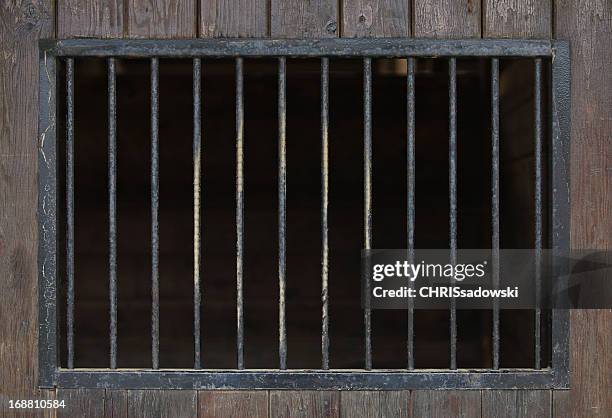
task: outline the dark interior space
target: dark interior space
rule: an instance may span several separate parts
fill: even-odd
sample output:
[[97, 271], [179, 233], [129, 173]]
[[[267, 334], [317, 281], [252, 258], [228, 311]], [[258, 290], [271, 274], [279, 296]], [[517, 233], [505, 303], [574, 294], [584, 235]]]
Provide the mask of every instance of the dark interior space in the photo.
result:
[[[202, 59], [202, 205], [201, 209], [202, 367], [228, 370], [236, 367], [236, 213], [235, 84], [233, 60]], [[321, 366], [321, 105], [319, 60], [287, 59], [287, 313], [288, 368], [315, 369]], [[244, 274], [245, 368], [278, 368], [278, 62], [270, 59], [244, 59], [245, 268]], [[193, 142], [192, 61], [160, 59], [159, 116], [160, 368], [193, 368]], [[363, 368], [363, 315], [360, 305], [360, 252], [363, 247], [363, 81], [361, 60], [331, 59], [330, 63], [329, 108], [329, 216], [330, 368]], [[118, 145], [117, 191], [118, 255], [118, 367], [151, 367], [151, 224], [150, 61], [129, 59], [117, 61]], [[109, 362], [108, 217], [108, 139], [106, 62], [98, 59], [75, 59], [75, 367], [107, 367]], [[372, 132], [373, 144], [373, 248], [407, 248], [406, 60], [373, 60]], [[500, 70], [500, 220], [501, 248], [532, 248], [534, 240], [533, 73], [532, 61], [503, 59]], [[487, 60], [457, 59], [458, 232], [459, 248], [491, 248], [490, 68]], [[416, 248], [448, 248], [448, 62], [442, 59], [419, 59], [416, 76]], [[373, 368], [406, 368], [407, 311], [374, 311], [372, 315]], [[417, 311], [415, 315], [415, 364], [417, 368], [449, 368], [449, 311]], [[491, 311], [458, 311], [458, 364], [460, 368], [491, 368]], [[501, 316], [501, 367], [531, 367], [533, 363], [533, 311], [502, 311]], [[59, 117], [59, 168], [65, 164], [63, 120]], [[65, 237], [61, 233], [59, 275], [65, 277]], [[64, 115], [64, 94], [59, 94], [58, 115]], [[63, 365], [66, 357], [65, 337], [61, 341]], [[60, 203], [65, 199], [64, 185], [60, 180]], [[60, 307], [62, 328], [66, 312]], [[547, 321], [543, 321], [544, 335], [548, 335]], [[65, 218], [58, 223], [65, 231]]]

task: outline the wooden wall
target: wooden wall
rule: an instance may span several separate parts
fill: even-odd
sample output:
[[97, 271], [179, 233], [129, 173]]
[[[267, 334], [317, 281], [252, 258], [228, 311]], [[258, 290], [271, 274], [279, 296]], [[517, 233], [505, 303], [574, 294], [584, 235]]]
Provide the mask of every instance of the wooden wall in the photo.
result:
[[[584, 248], [610, 248], [612, 232], [611, 183], [612, 82], [609, 71], [612, 42], [612, 5], [607, 0], [438, 0], [68, 0], [6, 0], [0, 6], [0, 264], [0, 385], [3, 416], [19, 416], [8, 408], [8, 399], [65, 398], [68, 408], [57, 412], [58, 416], [82, 417], [149, 416], [349, 416], [608, 416], [612, 408], [610, 392], [612, 371], [610, 336], [612, 310], [572, 312], [572, 389], [568, 391], [413, 391], [384, 392], [268, 391], [219, 392], [200, 391], [74, 390], [40, 391], [36, 389], [37, 371], [36, 315], [37, 287], [36, 171], [37, 93], [37, 39], [45, 37], [149, 37], [172, 38], [211, 37], [374, 37], [409, 36], [433, 38], [508, 37], [541, 38], [555, 37], [572, 40], [572, 246]], [[29, 410], [27, 416], [44, 415]]]

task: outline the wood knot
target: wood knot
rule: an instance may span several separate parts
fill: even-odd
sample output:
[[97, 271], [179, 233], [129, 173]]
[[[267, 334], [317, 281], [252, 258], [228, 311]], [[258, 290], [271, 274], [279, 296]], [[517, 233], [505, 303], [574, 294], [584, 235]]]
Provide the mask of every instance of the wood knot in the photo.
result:
[[337, 30], [337, 25], [336, 21], [332, 20], [326, 24], [325, 29], [328, 33], [333, 34], [335, 34]]

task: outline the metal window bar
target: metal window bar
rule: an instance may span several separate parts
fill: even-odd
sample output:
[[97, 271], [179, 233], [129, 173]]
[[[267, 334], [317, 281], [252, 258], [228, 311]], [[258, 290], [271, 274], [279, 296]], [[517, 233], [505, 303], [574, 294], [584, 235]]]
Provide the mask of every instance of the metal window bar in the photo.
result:
[[[492, 195], [491, 199], [492, 221], [492, 280], [494, 288], [499, 288], [500, 280], [500, 268], [499, 253], [500, 249], [499, 200], [499, 59], [494, 57], [491, 61], [491, 159], [491, 191]], [[492, 365], [495, 370], [499, 369], [500, 363], [499, 355], [500, 349], [500, 333], [499, 302], [494, 299], [493, 306], [492, 333]]]
[[117, 366], [117, 249], [116, 182], [117, 171], [116, 162], [117, 155], [116, 118], [116, 71], [115, 58], [108, 58], [108, 100], [109, 112], [108, 116], [109, 134], [108, 140], [109, 156], [109, 272], [110, 276], [109, 280], [110, 306], [110, 368], [114, 370]]
[[235, 61], [236, 95], [236, 274], [237, 282], [236, 286], [237, 292], [237, 369], [244, 369], [244, 335], [243, 312], [243, 258], [244, 238], [243, 234], [244, 226], [244, 182], [243, 173], [244, 157], [243, 153], [244, 141], [243, 135], [244, 127], [243, 86], [243, 58], [239, 57]]
[[[568, 248], [568, 170], [567, 163], [569, 123], [569, 46], [563, 41], [468, 40], [439, 41], [404, 39], [372, 40], [360, 39], [296, 40], [75, 40], [41, 41], [39, 144], [39, 308], [40, 386], [126, 388], [293, 388], [297, 389], [508, 388], [567, 388], [569, 380], [568, 312], [552, 311], [552, 359], [550, 367], [541, 367], [540, 311], [536, 311], [536, 360], [534, 369], [499, 369], [499, 362], [494, 360], [494, 369], [456, 369], [456, 311], [451, 308], [451, 367], [447, 370], [420, 370], [414, 368], [413, 311], [409, 309], [408, 338], [408, 370], [379, 370], [372, 366], [370, 311], [364, 310], [365, 366], [362, 370], [329, 369], [328, 272], [328, 210], [329, 198], [328, 119], [329, 57], [359, 57], [363, 58], [364, 130], [364, 247], [372, 247], [372, 130], [372, 58], [384, 57], [407, 58], [408, 190], [408, 248], [414, 249], [415, 82], [416, 60], [421, 57], [441, 56], [449, 59], [449, 150], [450, 244], [452, 252], [456, 251], [456, 77], [456, 59], [463, 57], [492, 57], [492, 168], [493, 234], [498, 238], [498, 220], [499, 94], [499, 57], [529, 57], [535, 60], [535, 156], [536, 248], [542, 247], [542, 137], [541, 98], [543, 58], [550, 60], [552, 69], [551, 158], [552, 163], [551, 238], [553, 249], [559, 250]], [[286, 57], [321, 57], [322, 295], [322, 370], [285, 370], [287, 350], [283, 313], [279, 326], [280, 369], [276, 370], [245, 369], [244, 355], [243, 290], [244, 154], [243, 58], [267, 56], [279, 58], [279, 288], [279, 310], [284, 313], [286, 169]], [[73, 173], [74, 109], [73, 96], [74, 56], [104, 57], [108, 60], [109, 243], [110, 329], [110, 369], [74, 369], [73, 314], [68, 319], [69, 368], [62, 368], [58, 358], [57, 323], [56, 212], [56, 60], [67, 58], [67, 215], [68, 311], [74, 307], [73, 290]], [[235, 57], [236, 107], [236, 224], [237, 368], [229, 370], [200, 369], [200, 272], [201, 98], [200, 85], [201, 57], [225, 57]], [[194, 369], [159, 369], [158, 218], [158, 90], [160, 57], [193, 58], [193, 76], [194, 252]], [[116, 154], [117, 149], [116, 58], [142, 57], [151, 59], [151, 108], [152, 314], [152, 369], [120, 369], [117, 364], [117, 297]], [[499, 349], [498, 342], [493, 354], [495, 360]]]
[[[457, 240], [457, 139], [456, 116], [457, 112], [456, 105], [456, 57], [449, 58], [449, 241], [451, 264], [456, 264]], [[454, 371], [457, 367], [456, 355], [457, 345], [456, 301], [454, 297], [450, 297], [450, 369]]]
[[[416, 158], [415, 151], [415, 58], [409, 57], [407, 60], [407, 114], [407, 169], [407, 238], [409, 257], [409, 262], [413, 262], [414, 252], [415, 216], [415, 162]], [[409, 299], [407, 326], [407, 368], [411, 370], [414, 369], [414, 315], [413, 300]], [[412, 286], [412, 281], [409, 285]]]
[[202, 150], [201, 137], [201, 59], [196, 57], [193, 61], [193, 107], [194, 132], [193, 143], [193, 179], [194, 219], [194, 369], [201, 369], [201, 345], [200, 316], [201, 302], [202, 298], [201, 293], [200, 273], [201, 265], [201, 221], [200, 217], [201, 205], [201, 154]]
[[151, 242], [152, 254], [151, 258], [152, 282], [152, 311], [151, 323], [152, 365], [153, 369], [159, 368], [159, 238], [158, 234], [159, 226], [159, 156], [158, 148], [159, 140], [159, 132], [158, 134], [159, 123], [158, 119], [159, 115], [158, 88], [159, 80], [159, 61], [157, 57], [151, 58], [151, 220]]
[[329, 262], [328, 221], [329, 191], [329, 151], [328, 136], [329, 76], [329, 58], [321, 58], [321, 120], [322, 164], [321, 168], [322, 174], [322, 205], [321, 214], [322, 264], [321, 268], [322, 286], [321, 302], [322, 304], [322, 370], [329, 370], [329, 301], [328, 284]]
[[535, 241], [534, 245], [535, 251], [535, 288], [536, 308], [534, 318], [534, 356], [535, 360], [534, 369], [541, 369], [541, 310], [539, 306], [541, 295], [541, 260], [542, 238], [542, 127], [541, 112], [542, 64], [542, 59], [537, 57], [534, 61], [534, 153], [535, 175], [534, 195], [535, 211]]
[[67, 214], [66, 246], [67, 305], [66, 313], [67, 321], [67, 368], [74, 368], [74, 141], [74, 59], [69, 57], [66, 61], [66, 109], [67, 113], [66, 124], [66, 210]]
[[278, 96], [279, 139], [278, 184], [278, 193], [279, 199], [278, 216], [279, 232], [278, 230], [279, 250], [279, 264], [278, 268], [279, 282], [279, 349], [280, 369], [283, 370], [287, 368], [287, 350], [286, 327], [285, 293], [286, 285], [286, 60], [283, 56], [279, 61]]

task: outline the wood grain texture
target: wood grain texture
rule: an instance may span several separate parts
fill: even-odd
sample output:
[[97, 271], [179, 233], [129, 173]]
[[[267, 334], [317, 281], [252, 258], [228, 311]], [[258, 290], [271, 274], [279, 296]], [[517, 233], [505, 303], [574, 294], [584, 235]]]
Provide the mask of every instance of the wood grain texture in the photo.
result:
[[286, 38], [318, 38], [337, 37], [339, 33], [338, 12], [338, 2], [334, 0], [311, 0], [307, 1], [299, 0], [271, 0], [271, 37]]
[[[38, 67], [38, 39], [54, 36], [55, 15], [52, 1], [48, 0], [4, 1], [0, 5], [0, 116], [0, 294], [2, 298], [0, 309], [0, 414], [4, 417], [24, 416], [14, 409], [8, 409], [8, 399], [53, 399], [52, 391], [37, 389], [37, 319], [38, 315], [37, 292], [37, 223], [36, 219], [37, 197], [37, 159]], [[32, 411], [31, 416], [45, 416], [47, 411]]]
[[411, 33], [410, 12], [410, 4], [409, 0], [342, 0], [342, 36], [345, 37], [409, 37]]
[[481, 417], [481, 392], [476, 390], [452, 391], [428, 391], [418, 390], [412, 392], [411, 398], [412, 408], [412, 416], [417, 417], [433, 417], [437, 418], [456, 417], [468, 418], [469, 417]]
[[105, 390], [105, 418], [126, 418], [128, 415], [128, 390]]
[[324, 417], [328, 418], [340, 416], [340, 391], [270, 391], [270, 416], [288, 418], [301, 417], [305, 418], [310, 417]]
[[552, 31], [552, 0], [483, 0], [483, 37], [500, 38], [509, 38], [513, 37], [526, 38], [547, 38], [551, 37]]
[[141, 38], [189, 38], [197, 36], [197, 21], [196, 0], [124, 0], [128, 2], [128, 12], [127, 33], [128, 37]]
[[193, 390], [128, 390], [128, 412], [127, 416], [131, 418], [142, 417], [186, 418], [197, 416], [197, 392]]
[[481, 2], [477, 0], [414, 0], [413, 9], [414, 33], [414, 37], [435, 38], [477, 38], [481, 36]]
[[64, 408], [58, 408], [56, 413], [58, 418], [87, 417], [103, 417], [105, 408], [105, 389], [57, 389], [56, 394], [57, 400], [62, 400], [66, 403]]
[[115, 38], [122, 37], [123, 33], [124, 9], [124, 0], [112, 0], [108, 1], [98, 0], [57, 0], [57, 25], [59, 38], [80, 37]]
[[547, 390], [483, 390], [481, 394], [482, 398], [482, 417], [511, 418], [543, 418], [551, 416], [551, 391]]
[[406, 418], [410, 416], [410, 391], [346, 391], [341, 393], [341, 416], [346, 418], [375, 417], [389, 418], [393, 417], [402, 418]]
[[[612, 124], [610, 113], [612, 106], [612, 79], [609, 67], [610, 61], [609, 54], [612, 49], [612, 8], [607, 0], [560, 0], [555, 3], [555, 38], [571, 40], [571, 246], [575, 248], [612, 249], [612, 143], [610, 139]], [[610, 326], [612, 319], [612, 310], [571, 311], [571, 343], [570, 347], [571, 389], [567, 393], [554, 392], [553, 410], [561, 412], [571, 406], [571, 416], [608, 416], [612, 408], [612, 398], [610, 390], [612, 386], [612, 332]]]
[[269, 21], [270, 5], [268, 0], [200, 0], [200, 37], [267, 37], [269, 33]]
[[268, 391], [200, 391], [198, 394], [198, 401], [199, 405], [198, 414], [199, 418], [232, 417], [257, 418], [265, 418], [269, 416], [268, 409]]

